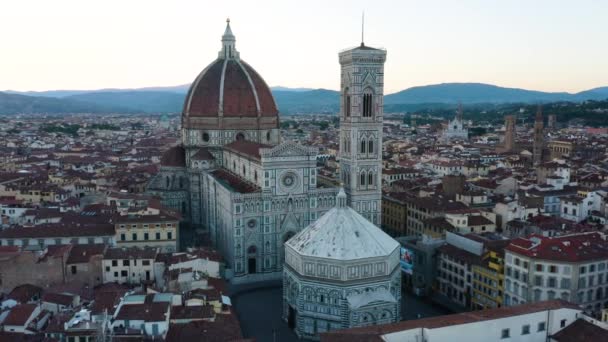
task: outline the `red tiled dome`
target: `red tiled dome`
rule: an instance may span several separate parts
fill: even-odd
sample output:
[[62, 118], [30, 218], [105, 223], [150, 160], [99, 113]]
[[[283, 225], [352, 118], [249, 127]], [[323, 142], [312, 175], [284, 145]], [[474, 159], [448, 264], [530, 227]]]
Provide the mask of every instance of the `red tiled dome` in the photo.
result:
[[195, 117], [217, 117], [221, 116], [228, 117], [274, 117], [278, 115], [278, 111], [270, 89], [259, 74], [249, 65], [242, 60], [234, 59], [217, 59], [201, 72], [192, 85], [185, 100], [183, 111], [184, 116]]
[[[260, 122], [277, 126], [278, 120], [278, 112], [276, 104], [269, 88], [261, 76], [249, 65], [241, 59], [239, 53], [236, 49], [236, 39], [232, 32], [228, 21], [222, 40], [222, 49], [218, 54], [218, 58], [200, 73], [191, 86], [185, 100], [183, 110], [183, 123], [186, 128], [195, 128], [199, 129], [213, 126], [220, 129], [228, 127], [220, 122], [246, 129], [260, 129]], [[226, 120], [213, 120], [216, 118], [226, 118]], [[242, 118], [242, 122], [234, 122]], [[254, 124], [255, 120], [261, 120]]]
[[185, 167], [186, 165], [185, 150], [183, 146], [179, 145], [171, 148], [164, 152], [161, 158], [161, 166], [174, 167]]

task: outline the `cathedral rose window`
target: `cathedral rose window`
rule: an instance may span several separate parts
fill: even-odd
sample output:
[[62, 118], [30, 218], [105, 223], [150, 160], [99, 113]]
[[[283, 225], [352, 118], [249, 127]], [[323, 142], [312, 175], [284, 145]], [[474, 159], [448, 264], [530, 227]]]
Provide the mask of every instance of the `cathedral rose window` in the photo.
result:
[[295, 186], [295, 185], [297, 181], [297, 175], [295, 175], [295, 174], [291, 172], [286, 174], [282, 177], [282, 185], [285, 187], [289, 188]]
[[253, 219], [252, 219], [247, 222], [247, 226], [250, 228], [255, 228], [256, 226], [256, 221]]

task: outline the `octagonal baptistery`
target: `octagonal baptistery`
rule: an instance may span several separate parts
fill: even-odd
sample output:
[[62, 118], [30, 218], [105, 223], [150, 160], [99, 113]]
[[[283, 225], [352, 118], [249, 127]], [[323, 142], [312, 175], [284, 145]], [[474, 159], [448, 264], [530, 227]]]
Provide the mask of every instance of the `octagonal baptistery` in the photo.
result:
[[285, 243], [285, 260], [283, 280], [283, 318], [300, 338], [318, 339], [320, 333], [332, 330], [396, 322], [400, 320], [401, 278], [399, 259], [400, 244], [347, 205], [347, 196], [342, 188], [337, 195], [336, 206]]
[[222, 49], [218, 54], [218, 58], [203, 70], [193, 82], [185, 99], [182, 115], [182, 142], [187, 151], [187, 159], [201, 147], [209, 147], [211, 151], [236, 140], [245, 140], [272, 145], [279, 144], [279, 121], [277, 107], [270, 89], [262, 78], [251, 66], [240, 59], [240, 55], [235, 46], [235, 37], [232, 32], [228, 20], [225, 32], [222, 38]]

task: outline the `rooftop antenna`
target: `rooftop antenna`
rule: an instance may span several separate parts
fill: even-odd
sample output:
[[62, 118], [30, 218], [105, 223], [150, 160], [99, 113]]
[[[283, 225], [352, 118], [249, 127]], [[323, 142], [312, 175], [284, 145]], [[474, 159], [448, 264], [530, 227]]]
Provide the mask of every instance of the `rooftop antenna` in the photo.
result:
[[361, 37], [361, 46], [364, 46], [364, 11], [362, 11], [362, 25], [361, 30], [362, 28]]

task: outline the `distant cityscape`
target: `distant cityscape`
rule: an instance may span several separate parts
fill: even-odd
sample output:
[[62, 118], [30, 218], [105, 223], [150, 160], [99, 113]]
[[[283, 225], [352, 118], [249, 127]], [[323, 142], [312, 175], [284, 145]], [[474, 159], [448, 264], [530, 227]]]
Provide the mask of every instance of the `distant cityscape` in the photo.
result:
[[[163, 103], [159, 88], [103, 99], [102, 93], [49, 95], [0, 93], [0, 159], [0, 341], [324, 341], [452, 341], [460, 337], [472, 341], [608, 341], [608, 91], [602, 87], [582, 94], [531, 94], [511, 89], [505, 101], [479, 93], [491, 86], [475, 84], [470, 97], [458, 99], [448, 84], [443, 99], [402, 100], [416, 95], [416, 89], [389, 99], [384, 93], [385, 61], [390, 52], [364, 43], [338, 53], [340, 68], [339, 89], [310, 98], [311, 89], [270, 89], [262, 76], [241, 57], [228, 19], [217, 56], [190, 84], [180, 89], [178, 110], [155, 110], [131, 105], [146, 98], [173, 108], [175, 99]], [[66, 101], [71, 95], [102, 102]]]

